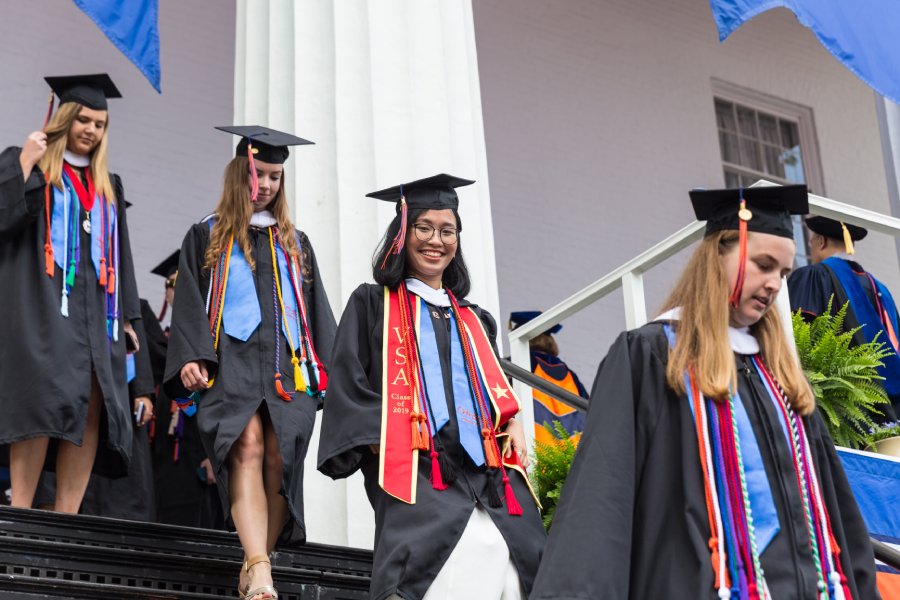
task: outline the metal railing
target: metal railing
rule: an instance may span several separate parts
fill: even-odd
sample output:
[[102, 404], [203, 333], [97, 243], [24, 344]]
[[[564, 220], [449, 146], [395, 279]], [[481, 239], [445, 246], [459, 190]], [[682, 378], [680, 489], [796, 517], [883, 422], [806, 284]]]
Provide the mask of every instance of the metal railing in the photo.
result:
[[[608, 274], [550, 308], [534, 319], [511, 331], [508, 336], [511, 362], [528, 372], [530, 365], [529, 341], [544, 332], [620, 288], [623, 290], [626, 330], [639, 327], [648, 321], [643, 282], [643, 274], [683, 250], [702, 237], [705, 223], [695, 221], [622, 265]], [[900, 219], [810, 193], [809, 204], [811, 214], [828, 217], [900, 238]], [[514, 382], [514, 390], [519, 398], [531, 397], [531, 386], [517, 377]], [[523, 403], [522, 419], [528, 431], [533, 431], [533, 409], [529, 403]], [[777, 185], [761, 179], [752, 187]], [[787, 290], [783, 289], [779, 299], [786, 301]]]

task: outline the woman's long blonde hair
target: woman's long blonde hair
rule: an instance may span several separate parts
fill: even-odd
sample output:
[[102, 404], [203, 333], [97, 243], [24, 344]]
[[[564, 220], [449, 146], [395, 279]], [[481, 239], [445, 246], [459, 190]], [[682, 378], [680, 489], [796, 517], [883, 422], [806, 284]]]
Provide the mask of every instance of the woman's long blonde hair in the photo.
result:
[[[44, 128], [44, 132], [47, 136], [47, 149], [39, 163], [39, 168], [44, 172], [49, 183], [62, 190], [63, 155], [67, 145], [69, 129], [84, 106], [76, 102], [67, 102], [60, 105]], [[107, 112], [107, 121], [98, 144], [92, 152], [90, 166], [92, 178], [96, 192], [111, 203], [115, 203], [116, 198], [107, 167], [107, 133], [109, 126], [109, 117]]]
[[[223, 191], [215, 210], [216, 221], [212, 228], [211, 235], [205, 258], [205, 266], [209, 269], [213, 268], [222, 252], [226, 249], [230, 238], [233, 233], [235, 241], [240, 247], [251, 269], [255, 269], [248, 232], [253, 211], [253, 205], [250, 200], [250, 182], [249, 161], [247, 157], [239, 156], [232, 159], [225, 168]], [[282, 245], [294, 257], [298, 257], [298, 247], [293, 224], [289, 216], [289, 209], [285, 188], [285, 178], [283, 172], [279, 189], [269, 208], [276, 220]], [[306, 266], [308, 261], [302, 260], [304, 277], [308, 277]]]
[[[675, 346], [670, 352], [666, 373], [668, 385], [681, 394], [685, 393], [684, 376], [690, 365], [698, 387], [704, 395], [718, 399], [726, 397], [730, 390], [737, 389], [737, 372], [728, 334], [730, 311], [728, 300], [731, 284], [726, 278], [720, 256], [736, 248], [739, 232], [730, 230], [716, 233], [704, 239], [694, 253], [663, 307], [664, 311], [680, 307]], [[801, 414], [810, 414], [814, 408], [814, 396], [790, 348], [777, 311], [771, 308], [749, 329], [759, 342], [761, 354], [772, 374], [785, 390], [793, 408]]]

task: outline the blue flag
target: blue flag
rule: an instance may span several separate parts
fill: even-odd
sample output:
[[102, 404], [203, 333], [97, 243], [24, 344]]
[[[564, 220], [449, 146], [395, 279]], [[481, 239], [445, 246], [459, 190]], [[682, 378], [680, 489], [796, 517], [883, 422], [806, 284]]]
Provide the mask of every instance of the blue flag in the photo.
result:
[[763, 12], [776, 7], [784, 7], [792, 11], [802, 25], [812, 30], [822, 45], [852, 72], [880, 94], [895, 102], [900, 102], [900, 79], [896, 75], [900, 57], [900, 45], [897, 41], [897, 26], [900, 21], [900, 1], [895, 0], [709, 0], [721, 42], [746, 21]]
[[158, 28], [158, 0], [72, 0], [91, 19], [117, 48], [132, 62], [136, 65], [157, 91], [161, 92], [160, 46]]

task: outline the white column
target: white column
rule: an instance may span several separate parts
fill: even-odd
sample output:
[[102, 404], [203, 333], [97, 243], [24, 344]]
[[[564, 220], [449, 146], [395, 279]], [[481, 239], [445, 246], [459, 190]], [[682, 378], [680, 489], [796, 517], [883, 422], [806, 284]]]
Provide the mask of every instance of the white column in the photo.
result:
[[[900, 105], [893, 102], [875, 93], [876, 110], [881, 136], [890, 212], [891, 216], [900, 217]], [[900, 237], [895, 237], [895, 243], [900, 260]]]
[[[476, 185], [460, 189], [462, 228], [461, 244], [474, 283], [469, 298], [498, 316], [499, 300], [472, 8], [470, 0], [237, 0], [235, 91], [235, 124], [262, 124], [313, 140], [317, 145], [295, 148], [286, 166], [288, 191], [297, 224], [311, 239], [335, 314], [339, 315], [350, 293], [362, 282], [371, 281], [371, 256], [394, 213], [394, 205], [365, 198], [368, 192], [442, 172], [477, 180]], [[306, 462], [305, 503], [310, 541], [371, 547], [375, 524], [358, 475], [347, 481], [332, 482], [315, 471], [318, 429]]]

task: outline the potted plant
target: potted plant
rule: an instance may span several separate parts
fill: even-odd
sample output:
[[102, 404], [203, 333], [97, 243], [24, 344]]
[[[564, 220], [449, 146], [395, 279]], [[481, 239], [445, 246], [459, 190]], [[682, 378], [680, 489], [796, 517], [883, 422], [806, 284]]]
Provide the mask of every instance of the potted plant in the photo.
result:
[[793, 332], [800, 362], [812, 388], [819, 409], [831, 436], [836, 445], [854, 448], [865, 448], [869, 446], [868, 432], [875, 428], [878, 417], [882, 415], [880, 407], [888, 404], [889, 400], [880, 382], [883, 378], [876, 370], [883, 365], [882, 359], [893, 353], [884, 342], [875, 341], [853, 346], [853, 337], [859, 328], [843, 331], [844, 320], [849, 304], [845, 304], [835, 314], [831, 314], [833, 296], [825, 312], [808, 323], [798, 311], [792, 315]]
[[542, 510], [544, 526], [549, 530], [576, 448], [575, 442], [570, 438], [570, 434], [559, 421], [553, 421], [553, 427], [542, 425], [554, 435], [554, 441], [549, 443], [539, 442], [535, 443], [535, 464], [530, 474], [532, 485], [536, 491]]
[[898, 458], [900, 458], [900, 421], [894, 421], [875, 426], [868, 435], [869, 447], [876, 452]]

